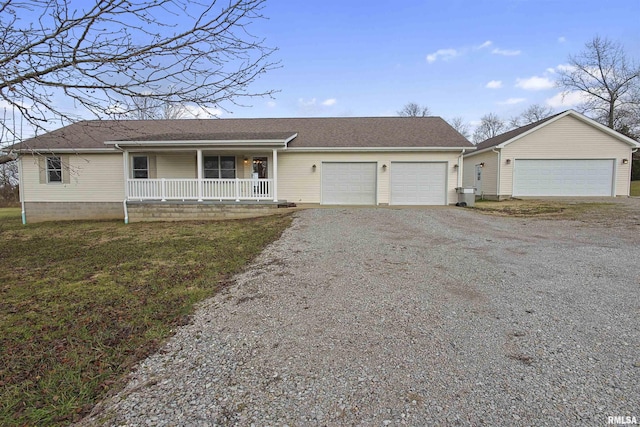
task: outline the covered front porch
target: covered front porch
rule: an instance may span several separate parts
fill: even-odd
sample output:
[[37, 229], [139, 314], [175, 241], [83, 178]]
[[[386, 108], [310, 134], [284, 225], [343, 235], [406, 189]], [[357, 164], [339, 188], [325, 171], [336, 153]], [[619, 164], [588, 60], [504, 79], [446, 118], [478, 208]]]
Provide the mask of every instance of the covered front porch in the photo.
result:
[[234, 135], [229, 139], [194, 140], [163, 136], [156, 140], [111, 142], [123, 152], [125, 192], [126, 201], [138, 202], [151, 201], [166, 202], [171, 201], [194, 202], [240, 202], [245, 201], [258, 202], [265, 201], [273, 203], [279, 202], [277, 193], [278, 183], [278, 148], [285, 148], [286, 143], [296, 135], [290, 133], [271, 139], [258, 139], [248, 138], [244, 135]]

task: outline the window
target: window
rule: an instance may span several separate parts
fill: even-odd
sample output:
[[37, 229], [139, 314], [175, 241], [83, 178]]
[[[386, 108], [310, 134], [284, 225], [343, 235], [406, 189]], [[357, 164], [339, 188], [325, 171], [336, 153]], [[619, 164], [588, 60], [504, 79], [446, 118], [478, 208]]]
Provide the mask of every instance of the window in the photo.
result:
[[232, 179], [236, 178], [236, 173], [235, 156], [204, 156], [204, 178], [213, 179]]
[[47, 178], [48, 182], [53, 183], [57, 182], [62, 183], [62, 159], [58, 156], [48, 156], [46, 158]]
[[133, 156], [133, 178], [138, 179], [149, 179], [149, 161], [147, 156]]

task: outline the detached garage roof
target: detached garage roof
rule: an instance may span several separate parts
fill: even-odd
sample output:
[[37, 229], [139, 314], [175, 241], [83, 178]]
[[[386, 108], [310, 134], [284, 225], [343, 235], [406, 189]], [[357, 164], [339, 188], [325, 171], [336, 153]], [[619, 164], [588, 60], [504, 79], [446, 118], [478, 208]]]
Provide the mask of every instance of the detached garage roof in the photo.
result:
[[571, 116], [588, 124], [628, 144], [633, 147], [640, 147], [640, 143], [581, 114], [573, 110], [568, 110], [538, 121], [512, 130], [484, 141], [476, 145], [477, 151], [467, 154], [470, 156], [495, 148], [502, 148], [506, 145], [511, 143], [529, 134], [534, 131], [552, 123], [566, 116]]
[[82, 121], [28, 140], [11, 148], [15, 150], [86, 150], [113, 149], [114, 143], [149, 145], [156, 142], [165, 144], [177, 141], [185, 145], [221, 141], [232, 143], [280, 143], [290, 149], [373, 148], [399, 148], [436, 149], [469, 148], [474, 146], [440, 117], [372, 117], [368, 118], [307, 118], [172, 120], [154, 120]]

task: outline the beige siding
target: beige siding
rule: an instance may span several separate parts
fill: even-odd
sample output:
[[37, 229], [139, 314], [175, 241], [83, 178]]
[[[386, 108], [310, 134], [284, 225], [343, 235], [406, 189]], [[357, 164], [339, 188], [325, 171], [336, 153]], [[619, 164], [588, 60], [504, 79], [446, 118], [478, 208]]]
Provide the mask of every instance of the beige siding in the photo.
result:
[[[513, 187], [513, 171], [514, 159], [615, 159], [615, 194], [620, 196], [629, 195], [629, 187], [631, 162], [622, 165], [622, 159], [631, 159], [631, 147], [606, 133], [571, 116], [566, 116], [524, 137], [509, 144], [502, 150], [500, 191], [501, 195], [511, 195]], [[510, 165], [505, 164], [507, 159], [511, 160]]]
[[481, 196], [495, 197], [497, 194], [497, 168], [498, 154], [490, 150], [489, 151], [473, 156], [468, 156], [464, 158], [464, 177], [463, 181], [465, 187], [471, 187], [475, 186], [475, 166], [484, 162], [484, 166], [482, 169], [482, 178], [480, 188], [476, 188], [476, 195]]
[[175, 178], [186, 178], [193, 179], [197, 178], [197, 158], [196, 153], [156, 153], [157, 177], [160, 178], [166, 178], [170, 179]]
[[[396, 161], [421, 161], [448, 162], [447, 171], [448, 171], [447, 182], [448, 189], [447, 196], [448, 203], [455, 203], [457, 199], [455, 188], [459, 186], [457, 179], [457, 169], [453, 166], [457, 163], [460, 151], [453, 152], [409, 152], [405, 153], [393, 152], [347, 153], [328, 153], [316, 152], [312, 153], [296, 152], [279, 152], [278, 159], [278, 199], [299, 203], [321, 203], [321, 188], [322, 162], [377, 162], [377, 199], [379, 204], [389, 204], [389, 197], [390, 176], [389, 169], [390, 163]], [[386, 164], [388, 169], [383, 170], [382, 166]], [[315, 164], [317, 169], [312, 169]]]
[[40, 155], [26, 155], [21, 157], [22, 167], [22, 195], [25, 202], [37, 201], [42, 202], [80, 201], [99, 202], [122, 202], [124, 198], [124, 183], [123, 160], [122, 154], [68, 154], [69, 178], [68, 183], [40, 183]]

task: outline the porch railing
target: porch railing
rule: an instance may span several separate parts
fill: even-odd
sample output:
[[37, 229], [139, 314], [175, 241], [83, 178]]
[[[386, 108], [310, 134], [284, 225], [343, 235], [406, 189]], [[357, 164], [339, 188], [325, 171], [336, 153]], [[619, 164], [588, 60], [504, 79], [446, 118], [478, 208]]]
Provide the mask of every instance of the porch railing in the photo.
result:
[[128, 193], [128, 200], [158, 200], [162, 201], [171, 200], [233, 200], [237, 201], [246, 200], [268, 200], [273, 199], [273, 179], [167, 179], [127, 179]]

